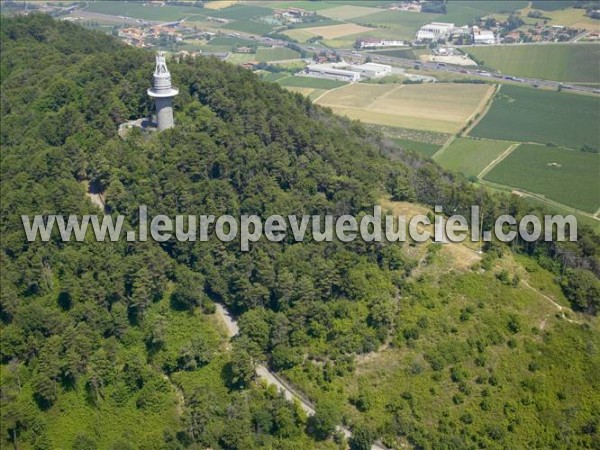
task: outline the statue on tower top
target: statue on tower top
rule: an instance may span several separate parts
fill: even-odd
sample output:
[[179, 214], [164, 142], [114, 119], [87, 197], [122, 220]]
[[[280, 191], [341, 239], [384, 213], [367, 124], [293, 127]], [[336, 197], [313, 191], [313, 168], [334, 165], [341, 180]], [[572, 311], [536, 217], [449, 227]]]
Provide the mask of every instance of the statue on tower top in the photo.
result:
[[178, 89], [172, 86], [170, 73], [167, 67], [164, 54], [160, 51], [156, 56], [156, 64], [153, 76], [153, 87], [147, 90], [148, 95], [154, 99], [156, 104], [157, 120], [158, 131], [174, 127], [172, 103], [172, 98], [179, 93]]

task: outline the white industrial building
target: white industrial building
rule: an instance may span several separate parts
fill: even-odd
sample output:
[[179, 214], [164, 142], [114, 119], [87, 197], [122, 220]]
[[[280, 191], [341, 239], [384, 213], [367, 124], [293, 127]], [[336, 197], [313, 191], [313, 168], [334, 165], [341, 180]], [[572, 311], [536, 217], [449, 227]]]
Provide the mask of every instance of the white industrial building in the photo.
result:
[[336, 68], [328, 64], [320, 64], [318, 65], [310, 65], [306, 67], [306, 75], [314, 77], [325, 78], [343, 81], [354, 82], [360, 80], [360, 73], [354, 71]]
[[496, 37], [492, 31], [488, 30], [481, 30], [475, 26], [473, 28], [473, 44], [496, 44]]
[[417, 33], [416, 37], [417, 41], [435, 41], [446, 38], [451, 35], [455, 27], [454, 23], [432, 22], [432, 23], [422, 26]]
[[360, 48], [378, 48], [393, 47], [397, 47], [406, 46], [406, 42], [401, 40], [376, 39], [374, 38], [367, 38], [359, 40], [359, 44]]
[[359, 81], [363, 78], [369, 79], [374, 78], [381, 78], [392, 74], [392, 67], [388, 65], [373, 63], [358, 64], [356, 65], [344, 63], [332, 63], [330, 64], [313, 64], [306, 67], [304, 74], [308, 76], [332, 79], [337, 80], [351, 82]]
[[366, 63], [359, 65], [354, 65], [350, 66], [350, 70], [357, 72], [364, 78], [381, 78], [392, 74], [392, 67], [389, 65], [380, 64], [376, 63]]

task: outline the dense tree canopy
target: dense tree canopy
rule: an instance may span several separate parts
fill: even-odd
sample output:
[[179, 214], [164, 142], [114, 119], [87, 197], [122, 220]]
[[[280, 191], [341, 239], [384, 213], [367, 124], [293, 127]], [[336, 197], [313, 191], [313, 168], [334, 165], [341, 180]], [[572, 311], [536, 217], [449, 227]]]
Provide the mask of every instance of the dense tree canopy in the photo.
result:
[[[52, 448], [47, 422], [58, 413], [55, 405], [77, 393], [87, 406], [112, 415], [138, 414], [159, 420], [140, 448], [286, 448], [330, 445], [319, 441], [332, 433], [341, 416], [333, 405], [323, 404], [309, 424], [300, 410], [273, 391], [253, 384], [255, 364], [265, 361], [277, 371], [298, 366], [307, 357], [321, 361], [325, 381], [353, 371], [353, 355], [373, 351], [386, 341], [394, 327], [392, 299], [412, 288], [405, 283], [413, 264], [392, 246], [375, 243], [255, 243], [247, 253], [240, 252], [238, 243], [206, 242], [94, 242], [89, 235], [83, 242], [63, 243], [56, 233], [49, 243], [27, 242], [21, 224], [21, 214], [90, 214], [99, 212], [86, 196], [89, 185], [105, 193], [108, 213], [128, 216], [127, 226], [136, 226], [138, 205], [146, 204], [150, 214], [326, 214], [360, 214], [372, 206], [380, 195], [443, 207], [466, 215], [471, 203], [484, 205], [486, 219], [508, 211], [518, 216], [528, 213], [518, 199], [493, 196], [414, 154], [393, 149], [401, 158], [393, 163], [386, 157], [393, 145], [381, 136], [366, 131], [360, 124], [336, 117], [305, 98], [259, 80], [252, 72], [208, 58], [185, 59], [169, 65], [180, 94], [175, 100], [176, 128], [146, 137], [134, 129], [124, 140], [117, 136], [118, 123], [150, 114], [152, 106], [145, 93], [153, 70], [153, 53], [126, 47], [108, 37], [44, 16], [35, 16], [1, 20], [2, 129], [1, 134], [2, 233], [0, 314], [2, 322], [2, 440], [26, 448]], [[597, 312], [599, 236], [580, 228], [581, 240], [570, 247], [541, 243], [517, 243], [514, 250], [528, 253], [559, 275], [562, 266], [575, 270], [563, 287], [576, 306], [591, 313]], [[241, 335], [229, 353], [220, 352], [221, 338], [208, 318], [218, 301], [240, 316]], [[129, 448], [129, 436], [103, 436], [86, 424], [64, 432], [73, 448]], [[367, 426], [360, 428], [351, 446], [366, 449], [376, 433]], [[185, 391], [183, 404], [172, 406], [177, 389]], [[161, 423], [158, 412], [176, 409], [167, 422]], [[418, 328], [404, 330], [408, 340], [418, 338]], [[204, 382], [190, 382], [190, 373]]]

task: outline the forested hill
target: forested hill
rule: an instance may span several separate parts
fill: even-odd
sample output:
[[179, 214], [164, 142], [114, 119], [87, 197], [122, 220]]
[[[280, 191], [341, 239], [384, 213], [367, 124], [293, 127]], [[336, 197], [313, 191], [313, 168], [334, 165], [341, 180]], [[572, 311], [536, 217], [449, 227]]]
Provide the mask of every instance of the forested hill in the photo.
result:
[[[398, 246], [352, 243], [254, 244], [248, 253], [240, 253], [238, 243], [204, 242], [187, 243], [61, 242], [57, 234], [49, 243], [26, 242], [20, 214], [90, 214], [99, 212], [86, 195], [89, 184], [104, 192], [110, 213], [128, 215], [128, 226], [135, 226], [138, 205], [147, 204], [150, 214], [325, 214], [360, 214], [384, 196], [443, 207], [466, 215], [471, 203], [484, 204], [487, 218], [509, 210], [518, 216], [529, 213], [517, 199], [494, 197], [417, 156], [403, 152], [382, 138], [273, 84], [261, 82], [252, 72], [208, 58], [188, 59], [168, 64], [180, 95], [175, 98], [176, 128], [147, 138], [134, 129], [124, 141], [116, 135], [119, 122], [148, 115], [153, 106], [146, 94], [154, 67], [154, 53], [126, 47], [109, 37], [45, 16], [1, 19], [2, 143], [1, 161], [2, 232], [0, 318], [2, 322], [2, 443], [17, 448], [335, 448], [326, 438], [341, 419], [340, 404], [318, 402], [318, 419], [308, 422], [300, 410], [272, 391], [253, 383], [253, 365], [262, 360], [278, 371], [299, 367], [308, 358], [315, 360], [322, 391], [333, 390], [329, 383], [354, 371], [354, 355], [372, 351], [402, 331], [389, 321], [398, 299], [409, 294], [415, 285], [407, 280], [415, 263]], [[581, 228], [581, 240], [567, 249], [539, 243], [514, 248], [534, 257], [555, 274], [575, 274], [562, 284], [576, 308], [593, 314], [597, 307], [598, 236]], [[385, 434], [441, 447], [449, 433], [399, 422], [384, 429], [371, 426], [368, 436]], [[214, 317], [215, 300], [240, 315], [241, 336], [229, 351]], [[587, 408], [578, 420], [587, 427], [591, 412]], [[394, 163], [385, 156], [392, 150], [401, 157]], [[469, 435], [464, 433], [457, 445], [462, 449]]]

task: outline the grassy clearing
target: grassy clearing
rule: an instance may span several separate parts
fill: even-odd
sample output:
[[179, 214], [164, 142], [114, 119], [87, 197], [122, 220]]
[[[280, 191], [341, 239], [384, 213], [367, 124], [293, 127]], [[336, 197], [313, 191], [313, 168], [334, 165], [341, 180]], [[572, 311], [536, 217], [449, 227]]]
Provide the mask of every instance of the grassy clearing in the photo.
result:
[[512, 75], [552, 80], [563, 81], [600, 83], [600, 44], [554, 44], [548, 45], [497, 46], [465, 48], [464, 50], [486, 65]]
[[598, 182], [598, 169], [600, 165], [600, 155], [562, 148], [528, 144], [523, 144], [512, 153], [485, 176], [484, 180], [517, 188], [540, 194], [554, 201], [585, 211], [593, 213], [600, 207], [600, 186]]
[[291, 49], [284, 47], [277, 47], [275, 48], [259, 48], [256, 53], [256, 60], [264, 62], [274, 61], [296, 59], [300, 57], [299, 53]]
[[416, 152], [429, 157], [433, 156], [441, 147], [440, 145], [403, 139], [393, 138], [392, 140], [397, 144], [404, 149]]
[[[411, 442], [429, 444], [434, 448], [451, 448], [459, 435], [488, 448], [544, 448], [546, 443], [556, 440], [554, 427], [557, 420], [575, 429], [589, 419], [568, 413], [571, 408], [590, 410], [598, 405], [596, 382], [580, 383], [580, 379], [593, 379], [600, 368], [598, 358], [592, 353], [573, 349], [600, 346], [597, 320], [592, 320], [589, 327], [578, 326], [556, 318], [556, 308], [538, 293], [521, 283], [517, 287], [497, 280], [500, 269], [506, 269], [511, 279], [517, 274], [533, 286], [550, 285], [544, 293], [563, 303], [564, 299], [552, 275], [530, 259], [527, 268], [509, 254], [494, 262], [492, 268], [481, 272], [460, 266], [463, 254], [444, 246], [438, 253], [420, 264], [426, 271], [416, 270], [393, 316], [393, 331], [389, 346], [358, 357], [355, 374], [330, 382], [323, 380], [320, 366], [310, 361], [285, 373], [304, 391], [319, 399], [327, 396], [343, 405], [349, 423], [377, 429], [388, 429], [391, 420]], [[391, 434], [383, 438], [388, 447], [403, 448], [404, 439]], [[404, 246], [417, 260], [431, 245]]]
[[342, 89], [326, 94], [318, 100], [319, 104], [330, 107], [336, 112], [365, 122], [388, 126], [434, 131], [444, 133], [457, 133], [473, 115], [491, 87], [486, 85], [453, 85], [447, 84], [393, 85], [355, 84]]
[[296, 87], [309, 88], [322, 89], [327, 90], [337, 88], [345, 85], [348, 83], [341, 81], [317, 78], [302, 76], [290, 76], [278, 80], [278, 83], [285, 87], [292, 86]]
[[438, 157], [433, 157], [442, 167], [462, 173], [468, 177], [475, 177], [485, 168], [512, 145], [511, 142], [478, 140], [466, 138], [458, 138]]
[[578, 95], [562, 92], [546, 91], [517, 86], [505, 85], [495, 99], [488, 113], [470, 133], [473, 136], [492, 139], [528, 142], [553, 143], [573, 148], [578, 148], [585, 144], [591, 145], [596, 148], [600, 148], [600, 136], [598, 132], [598, 124], [600, 120], [599, 98], [595, 96]]

